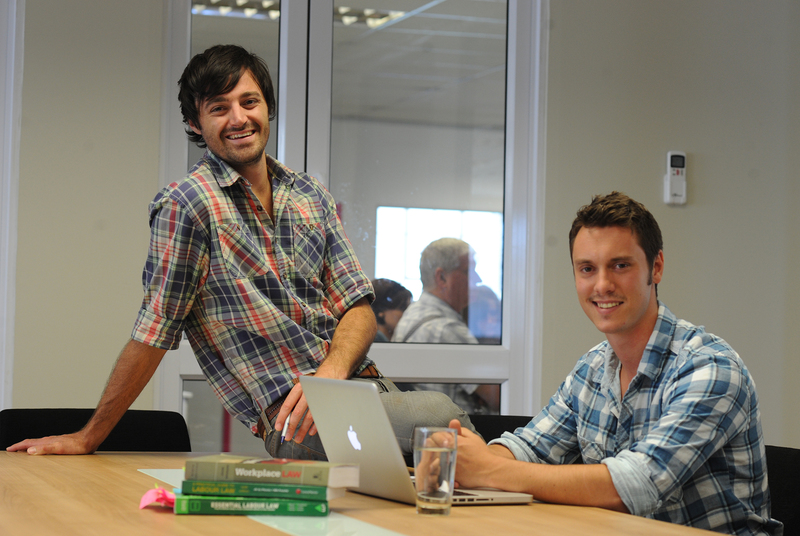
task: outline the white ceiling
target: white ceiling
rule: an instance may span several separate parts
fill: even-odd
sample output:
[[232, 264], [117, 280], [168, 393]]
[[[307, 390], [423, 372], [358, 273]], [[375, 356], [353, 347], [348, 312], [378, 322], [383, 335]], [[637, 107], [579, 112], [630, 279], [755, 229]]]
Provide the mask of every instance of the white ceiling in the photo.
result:
[[372, 30], [361, 24], [344, 25], [336, 22], [334, 29], [333, 109], [336, 116], [418, 123], [492, 127], [500, 127], [504, 124], [506, 43], [506, 1], [441, 0], [429, 2], [415, 0], [336, 0], [336, 6], [383, 8], [402, 11], [407, 14]]

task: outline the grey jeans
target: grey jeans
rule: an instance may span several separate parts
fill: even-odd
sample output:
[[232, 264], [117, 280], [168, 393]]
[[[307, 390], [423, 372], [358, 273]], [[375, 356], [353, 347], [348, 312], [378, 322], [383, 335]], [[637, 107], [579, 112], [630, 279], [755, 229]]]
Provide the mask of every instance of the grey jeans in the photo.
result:
[[[465, 411], [453, 403], [451, 399], [441, 392], [429, 391], [416, 391], [404, 392], [399, 390], [389, 378], [355, 378], [348, 381], [368, 381], [377, 384], [380, 397], [393, 428], [403, 455], [408, 456], [413, 453], [412, 441], [414, 429], [419, 426], [447, 426], [452, 419], [458, 419], [465, 428], [475, 431]], [[277, 417], [266, 426], [265, 448], [273, 457], [280, 458], [327, 460], [318, 433], [313, 436], [307, 435], [301, 443], [287, 440], [280, 444], [280, 433], [273, 428]]]

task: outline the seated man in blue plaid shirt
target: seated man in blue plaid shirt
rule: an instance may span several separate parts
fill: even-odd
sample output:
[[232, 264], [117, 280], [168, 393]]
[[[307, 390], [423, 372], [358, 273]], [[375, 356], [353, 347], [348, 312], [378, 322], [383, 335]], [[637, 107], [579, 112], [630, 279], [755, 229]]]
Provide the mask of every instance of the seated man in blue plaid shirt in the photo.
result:
[[[663, 277], [664, 261], [661, 232], [654, 218], [643, 205], [616, 191], [580, 208], [570, 232], [570, 248], [576, 288], [582, 309], [607, 339], [584, 355], [547, 405], [528, 425], [487, 444], [468, 430], [460, 431], [456, 482], [465, 487], [486, 486], [530, 493], [538, 500], [555, 503], [596, 506], [730, 534], [780, 534], [783, 526], [771, 518], [765, 454], [755, 385], [743, 361], [725, 341], [677, 317], [657, 299], [657, 285]], [[581, 458], [585, 464], [572, 464]]]

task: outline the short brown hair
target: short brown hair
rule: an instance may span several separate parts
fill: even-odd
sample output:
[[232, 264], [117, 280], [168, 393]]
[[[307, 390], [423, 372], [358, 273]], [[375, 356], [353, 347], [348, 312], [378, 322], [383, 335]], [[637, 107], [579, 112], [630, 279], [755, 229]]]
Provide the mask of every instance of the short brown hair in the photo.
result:
[[412, 300], [412, 294], [406, 287], [395, 281], [388, 279], [376, 279], [372, 281], [376, 299], [372, 302], [371, 306], [379, 324], [386, 322], [377, 314], [390, 310], [395, 310], [404, 311], [410, 304]]
[[621, 227], [630, 229], [635, 235], [641, 248], [644, 252], [650, 269], [652, 271], [655, 259], [663, 248], [663, 243], [660, 229], [653, 215], [646, 209], [644, 205], [632, 199], [623, 193], [614, 191], [604, 196], [594, 195], [590, 204], [582, 206], [578, 211], [569, 234], [570, 257], [572, 260], [573, 245], [576, 237], [581, 228]]

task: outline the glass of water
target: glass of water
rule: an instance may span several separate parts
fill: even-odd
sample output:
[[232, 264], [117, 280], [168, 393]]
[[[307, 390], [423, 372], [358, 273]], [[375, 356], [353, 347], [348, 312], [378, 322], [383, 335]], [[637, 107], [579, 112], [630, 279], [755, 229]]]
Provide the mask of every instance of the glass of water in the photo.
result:
[[452, 502], [456, 464], [457, 431], [451, 428], [435, 427], [417, 427], [414, 434], [414, 458], [417, 513], [425, 515], [449, 515]]

